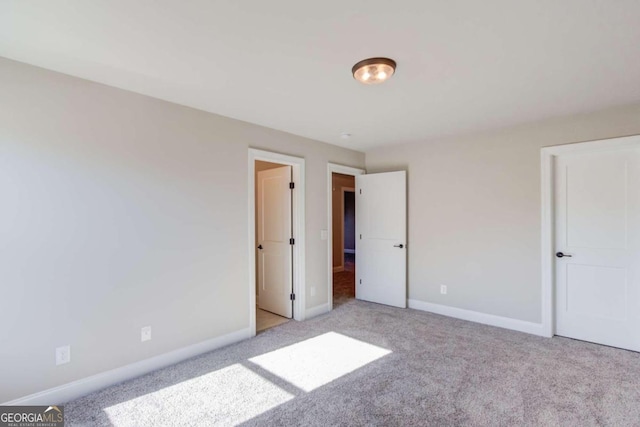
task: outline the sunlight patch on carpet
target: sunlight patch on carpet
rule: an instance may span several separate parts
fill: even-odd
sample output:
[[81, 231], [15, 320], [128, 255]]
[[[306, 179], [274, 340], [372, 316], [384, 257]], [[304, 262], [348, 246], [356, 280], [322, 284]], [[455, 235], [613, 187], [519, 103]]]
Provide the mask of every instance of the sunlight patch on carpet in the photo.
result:
[[294, 398], [294, 396], [239, 363], [166, 387], [140, 397], [105, 408], [105, 412], [113, 426], [167, 425], [195, 425], [199, 424], [220, 425], [233, 425], [249, 420]]
[[307, 392], [311, 391], [360, 368], [390, 353], [392, 351], [333, 332], [329, 332], [313, 338], [249, 359], [253, 363]]

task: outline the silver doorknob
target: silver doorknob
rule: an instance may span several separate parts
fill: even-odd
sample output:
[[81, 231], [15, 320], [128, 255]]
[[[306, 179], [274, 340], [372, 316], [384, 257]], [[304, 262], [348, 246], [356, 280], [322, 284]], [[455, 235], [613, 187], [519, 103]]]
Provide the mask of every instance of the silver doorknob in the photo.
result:
[[397, 244], [399, 245], [395, 245], [393, 246], [401, 249], [405, 246], [402, 244]]

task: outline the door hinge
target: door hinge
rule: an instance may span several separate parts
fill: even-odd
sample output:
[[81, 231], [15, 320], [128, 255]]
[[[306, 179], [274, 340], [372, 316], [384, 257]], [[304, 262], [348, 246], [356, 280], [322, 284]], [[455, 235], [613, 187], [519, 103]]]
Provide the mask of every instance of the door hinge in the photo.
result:
[[296, 294], [292, 293], [290, 295], [290, 300], [293, 301], [295, 300], [295, 295]]
[[289, 184], [289, 188], [292, 189], [296, 188], [295, 187], [295, 183], [294, 182], [290, 182]]
[[289, 241], [290, 245], [294, 245], [295, 244], [295, 240], [294, 238], [290, 238]]
[[359, 237], [360, 241], [362, 238], [362, 234], [360, 234]]
[[362, 194], [362, 189], [359, 189], [359, 194]]
[[359, 284], [362, 284], [362, 279], [360, 279], [359, 282]]

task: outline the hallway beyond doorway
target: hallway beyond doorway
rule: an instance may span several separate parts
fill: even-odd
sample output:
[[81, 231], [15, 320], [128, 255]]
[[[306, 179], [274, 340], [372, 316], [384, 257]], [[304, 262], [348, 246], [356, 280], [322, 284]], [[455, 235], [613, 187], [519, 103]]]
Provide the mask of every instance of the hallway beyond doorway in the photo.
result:
[[333, 304], [334, 308], [344, 304], [350, 300], [355, 298], [355, 254], [344, 253], [344, 269], [345, 270], [333, 273]]

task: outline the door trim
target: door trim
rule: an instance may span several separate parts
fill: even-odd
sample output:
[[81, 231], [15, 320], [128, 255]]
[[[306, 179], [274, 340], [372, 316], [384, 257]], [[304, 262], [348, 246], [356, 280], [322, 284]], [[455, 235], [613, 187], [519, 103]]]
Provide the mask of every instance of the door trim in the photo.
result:
[[328, 253], [327, 278], [328, 311], [333, 310], [333, 221], [332, 223], [333, 213], [332, 211], [333, 207], [332, 197], [333, 193], [332, 188], [332, 174], [337, 173], [352, 176], [362, 175], [366, 173], [364, 169], [355, 168], [332, 163], [328, 163], [327, 166], [327, 249]]
[[563, 154], [594, 153], [640, 146], [640, 135], [621, 137], [547, 147], [541, 148], [541, 268], [542, 326], [543, 336], [552, 337], [555, 333], [555, 260], [554, 256], [555, 242], [554, 226], [555, 222], [555, 200], [554, 187], [555, 183], [554, 166], [556, 157]]
[[256, 231], [255, 226], [255, 161], [258, 160], [292, 166], [292, 174], [295, 185], [292, 198], [292, 219], [293, 237], [295, 241], [292, 258], [293, 272], [293, 291], [295, 298], [293, 305], [293, 319], [299, 321], [305, 320], [306, 316], [305, 307], [305, 193], [305, 160], [301, 158], [262, 150], [249, 148], [248, 153], [248, 249], [249, 271], [249, 325], [252, 337], [256, 335], [256, 274], [255, 267], [256, 263], [255, 244]]

